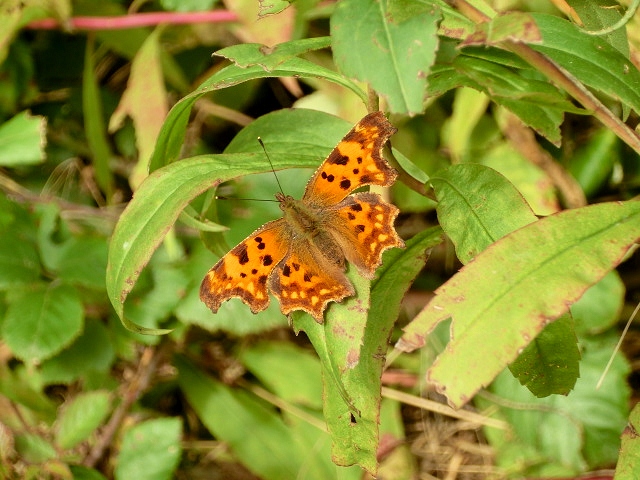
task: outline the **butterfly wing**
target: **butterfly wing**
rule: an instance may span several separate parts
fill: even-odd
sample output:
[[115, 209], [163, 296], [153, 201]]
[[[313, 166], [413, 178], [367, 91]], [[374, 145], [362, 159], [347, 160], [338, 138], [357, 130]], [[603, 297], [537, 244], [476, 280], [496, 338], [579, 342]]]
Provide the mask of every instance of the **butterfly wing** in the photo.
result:
[[221, 258], [219, 262], [210, 269], [201, 283], [200, 292], [200, 298], [215, 314], [223, 302], [232, 298], [237, 297], [250, 307], [252, 312], [256, 313], [265, 309], [269, 303], [269, 298], [267, 290], [268, 279], [276, 265], [286, 256], [289, 244], [286, 225], [282, 218], [268, 223], [256, 231]]
[[388, 139], [396, 130], [388, 121], [383, 113], [379, 111], [365, 116], [344, 138], [334, 149], [312, 177], [307, 186], [302, 200], [309, 205], [320, 207], [337, 204], [355, 189], [361, 186], [374, 184], [384, 186], [389, 186], [394, 182], [397, 175], [396, 171], [387, 164], [382, 155], [382, 147]]
[[335, 209], [330, 210], [324, 223], [330, 228], [336, 241], [340, 246], [347, 260], [358, 268], [361, 273], [368, 278], [373, 278], [376, 269], [381, 263], [382, 253], [387, 249], [393, 247], [404, 248], [404, 243], [395, 231], [394, 222], [399, 210], [395, 206], [384, 201], [379, 195], [367, 192], [347, 196]]
[[314, 247], [305, 242], [294, 247], [277, 267], [270, 280], [270, 288], [281, 304], [281, 310], [283, 314], [288, 314], [295, 310], [302, 310], [312, 315], [317, 322], [322, 323], [324, 310], [329, 302], [334, 301], [338, 302], [356, 292], [344, 273], [344, 261], [340, 257], [334, 264], [329, 259], [314, 251]]

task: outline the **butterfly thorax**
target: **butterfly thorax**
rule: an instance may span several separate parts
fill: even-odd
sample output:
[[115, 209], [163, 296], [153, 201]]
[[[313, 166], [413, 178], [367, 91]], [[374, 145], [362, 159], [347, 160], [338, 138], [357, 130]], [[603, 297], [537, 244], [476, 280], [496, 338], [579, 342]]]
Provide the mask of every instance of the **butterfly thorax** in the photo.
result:
[[321, 212], [305, 203], [301, 200], [297, 200], [290, 196], [278, 193], [276, 197], [284, 214], [284, 220], [296, 237], [304, 237], [311, 241], [322, 229], [322, 217]]

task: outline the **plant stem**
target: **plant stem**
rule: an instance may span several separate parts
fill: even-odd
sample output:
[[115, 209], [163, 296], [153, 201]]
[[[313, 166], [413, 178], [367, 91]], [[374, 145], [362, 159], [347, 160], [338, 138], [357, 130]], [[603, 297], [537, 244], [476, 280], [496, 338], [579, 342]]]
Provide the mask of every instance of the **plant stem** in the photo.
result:
[[32, 29], [57, 29], [62, 28], [68, 30], [113, 30], [137, 28], [162, 24], [170, 24], [175, 25], [182, 24], [236, 22], [238, 18], [234, 12], [223, 10], [212, 10], [214, 11], [190, 12], [159, 12], [141, 13], [117, 16], [108, 16], [98, 17], [84, 16], [72, 17], [62, 22], [57, 19], [51, 18], [40, 19], [29, 23], [26, 27]]

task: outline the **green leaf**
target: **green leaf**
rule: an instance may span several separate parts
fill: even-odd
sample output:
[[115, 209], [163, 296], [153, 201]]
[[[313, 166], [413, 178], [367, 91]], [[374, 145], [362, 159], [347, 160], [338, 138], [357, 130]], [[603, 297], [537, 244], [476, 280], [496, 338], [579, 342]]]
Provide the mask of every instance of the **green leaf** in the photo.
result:
[[482, 410], [498, 408], [498, 416], [508, 421], [513, 429], [509, 432], [486, 428], [485, 433], [498, 454], [498, 465], [520, 476], [549, 478], [553, 467], [557, 476], [561, 467], [563, 476], [574, 476], [588, 469], [596, 469], [616, 461], [618, 453], [620, 432], [625, 427], [628, 410], [629, 389], [626, 379], [630, 368], [621, 355], [617, 355], [602, 387], [596, 388], [597, 382], [617, 340], [617, 334], [613, 332], [593, 340], [582, 339], [583, 357], [581, 364], [581, 376], [577, 381], [574, 389], [569, 396], [555, 395], [544, 398], [537, 398], [519, 385], [517, 381], [505, 372], [497, 377], [490, 387], [492, 398], [477, 396], [475, 401]]
[[[314, 39], [304, 39], [277, 45], [271, 48], [255, 44], [251, 47], [240, 45], [224, 49], [225, 55], [234, 59], [238, 51], [242, 60], [247, 54], [247, 49], [254, 53], [270, 52], [276, 56], [266, 64], [271, 70], [266, 69], [263, 65], [242, 66], [236, 65], [230, 65], [217, 72], [206, 80], [193, 92], [187, 95], [174, 105], [167, 116], [160, 133], [150, 164], [150, 171], [177, 160], [181, 151], [185, 133], [192, 106], [201, 97], [207, 93], [258, 78], [289, 76], [304, 78], [323, 78], [350, 89], [364, 101], [368, 101], [366, 95], [357, 85], [332, 71], [306, 60], [292, 56], [281, 57], [280, 51], [288, 52], [292, 55], [298, 54], [323, 45], [322, 41]], [[261, 63], [268, 62], [263, 55]]]
[[[613, 0], [593, 0], [586, 2], [579, 0], [567, 0], [567, 3], [573, 8], [580, 18], [583, 23], [583, 28], [588, 31], [596, 31], [610, 27], [618, 22], [622, 17], [619, 4]], [[604, 35], [597, 35], [609, 43], [622, 54], [627, 57], [629, 56], [629, 41], [625, 28], [621, 28]]]
[[268, 71], [272, 71], [287, 61], [300, 55], [316, 50], [325, 49], [331, 47], [331, 41], [330, 37], [316, 37], [287, 42], [279, 44], [274, 47], [270, 47], [255, 43], [244, 43], [224, 48], [215, 52], [214, 55], [226, 58], [238, 66], [244, 68], [252, 66], [259, 66]]
[[176, 357], [175, 364], [179, 371], [178, 382], [187, 399], [207, 429], [218, 439], [227, 443], [234, 454], [248, 469], [265, 480], [279, 480], [283, 478], [296, 478], [306, 459], [299, 457], [294, 446], [295, 440], [292, 433], [273, 409], [244, 391], [234, 390], [206, 375], [182, 357]]
[[620, 262], [633, 243], [640, 237], [640, 202], [605, 203], [559, 213], [533, 223], [510, 234], [487, 249], [436, 291], [436, 296], [407, 327], [397, 347], [405, 351], [410, 351], [424, 344], [426, 335], [442, 320], [453, 316], [452, 338], [446, 350], [438, 357], [428, 373], [429, 380], [445, 393], [452, 405], [460, 406], [470, 399], [481, 387], [488, 384], [547, 324], [567, 311], [569, 305], [577, 300], [589, 286], [593, 285]]
[[0, 166], [9, 167], [14, 167], [24, 165], [32, 165], [42, 163], [45, 159], [45, 153], [44, 148], [46, 144], [46, 118], [41, 116], [32, 116], [26, 111], [25, 111], [14, 116], [14, 117], [0, 125]]
[[89, 36], [87, 43], [84, 62], [82, 98], [85, 134], [92, 156], [92, 162], [95, 172], [95, 179], [106, 195], [110, 200], [113, 187], [113, 178], [109, 164], [112, 154], [107, 138], [107, 132], [103, 113], [102, 100], [97, 80], [95, 76], [94, 51], [94, 44], [93, 37]]
[[64, 404], [57, 418], [55, 426], [55, 434], [56, 444], [63, 449], [68, 449], [72, 448], [89, 437], [102, 423], [109, 413], [110, 405], [110, 396], [108, 392], [102, 391], [82, 392]]
[[138, 424], [125, 431], [123, 438], [114, 473], [114, 479], [119, 480], [135, 479], [140, 480], [156, 480], [171, 479], [179, 463], [182, 451], [181, 441], [182, 431], [182, 426], [180, 418], [159, 418]]
[[556, 87], [547, 81], [526, 77], [520, 72], [482, 59], [461, 55], [455, 59], [453, 64], [454, 68], [469, 78], [496, 103], [505, 107], [514, 113], [527, 125], [531, 127], [554, 144], [559, 145], [561, 141], [560, 126], [564, 118], [564, 111], [574, 112], [577, 110], [563, 95]]
[[240, 352], [240, 359], [251, 373], [255, 376], [276, 395], [286, 401], [320, 410], [322, 406], [322, 391], [320, 363], [315, 355], [306, 350], [287, 342], [268, 342], [264, 341]]
[[437, 31], [441, 16], [440, 11], [432, 5], [400, 0], [393, 2], [378, 2], [371, 0], [339, 2], [331, 18], [331, 34], [334, 59], [339, 69], [347, 76], [370, 84], [388, 103], [392, 112], [414, 114], [424, 111], [424, 100], [427, 77], [438, 47]]
[[107, 242], [105, 238], [80, 236], [72, 238], [60, 247], [56, 270], [59, 277], [67, 283], [74, 284], [102, 291], [105, 289], [104, 276], [107, 264]]
[[592, 335], [600, 333], [616, 325], [620, 317], [624, 305], [625, 297], [625, 286], [619, 275], [616, 271], [612, 271], [601, 280], [587, 290], [581, 298], [570, 307], [571, 313], [576, 323], [576, 328], [579, 333]]
[[545, 54], [587, 86], [620, 100], [623, 104], [633, 108], [636, 112], [640, 112], [640, 73], [633, 63], [605, 40], [596, 36], [585, 35], [575, 25], [557, 16], [538, 14], [532, 14], [543, 36], [543, 44], [532, 44], [531, 48]]
[[[239, 153], [194, 157], [170, 164], [149, 176], [142, 184], [120, 218], [113, 234], [109, 248], [109, 262], [107, 268], [107, 291], [112, 304], [126, 327], [131, 331], [150, 334], [166, 333], [166, 331], [141, 327], [133, 323], [124, 314], [124, 302], [141, 272], [165, 234], [189, 202], [208, 189], [239, 176], [271, 170], [269, 163], [265, 161], [264, 153]], [[282, 142], [269, 132], [262, 135], [265, 144], [270, 145], [269, 152], [274, 169], [317, 166], [322, 159], [350, 128], [346, 122], [319, 112], [293, 110], [274, 118], [273, 125], [287, 125], [290, 117], [312, 123], [300, 123], [295, 130], [287, 130]], [[317, 133], [311, 136], [306, 150], [300, 148], [300, 138], [307, 138], [306, 133], [316, 129], [315, 119], [326, 126], [333, 123], [334, 127], [329, 129], [328, 138], [320, 138]], [[334, 131], [338, 138], [333, 138]]]
[[25, 462], [34, 463], [41, 463], [56, 458], [57, 456], [55, 449], [46, 439], [38, 435], [30, 433], [15, 435], [15, 449], [20, 459], [21, 459]]
[[614, 480], [623, 480], [633, 478], [637, 473], [637, 468], [640, 463], [640, 435], [637, 434], [640, 432], [640, 403], [637, 403], [629, 416], [629, 421], [623, 432], [621, 437], [622, 443]]
[[380, 401], [381, 375], [391, 330], [399, 312], [400, 303], [410, 285], [426, 262], [425, 250], [441, 242], [441, 230], [437, 228], [425, 231], [408, 241], [405, 249], [394, 249], [384, 254], [382, 266], [378, 270], [376, 280], [372, 281], [371, 304], [369, 308], [368, 283], [351, 272], [350, 277], [356, 290], [356, 295], [339, 304], [332, 304], [325, 315], [325, 322], [321, 326], [307, 315], [294, 316], [293, 326], [306, 332], [317, 352], [323, 367], [324, 401], [325, 418], [332, 438], [332, 457], [339, 466], [357, 464], [372, 473], [377, 470], [378, 429]]
[[86, 379], [98, 372], [107, 372], [115, 359], [114, 347], [110, 332], [101, 321], [94, 319], [87, 319], [83, 332], [70, 346], [55, 356], [43, 362], [40, 369], [42, 377], [42, 382], [46, 385], [58, 383], [68, 384], [80, 378]]
[[28, 238], [19, 222], [13, 222], [6, 228], [0, 228], [0, 290], [4, 290], [23, 285], [27, 285], [37, 281], [41, 273], [40, 260], [35, 244], [32, 238]]
[[544, 328], [536, 338], [532, 341], [509, 367], [513, 375], [537, 397], [544, 397], [553, 394], [567, 395], [573, 388], [580, 375], [579, 367], [580, 355], [572, 319], [569, 315], [565, 314]]
[[574, 155], [570, 158], [567, 165], [567, 169], [578, 182], [582, 188], [587, 197], [593, 196], [604, 186], [610, 177], [614, 167], [619, 162], [620, 158], [618, 149], [620, 142], [616, 134], [611, 130], [607, 128], [602, 128], [593, 134], [591, 138], [576, 151]]
[[477, 164], [459, 164], [437, 172], [430, 178], [438, 203], [436, 208], [440, 225], [454, 244], [458, 258], [464, 265], [496, 241], [515, 230], [536, 221], [536, 217], [520, 194], [507, 179], [493, 169]]
[[3, 338], [16, 357], [26, 361], [41, 361], [54, 355], [72, 342], [82, 332], [83, 320], [83, 305], [77, 292], [73, 287], [62, 284], [36, 284], [32, 288], [12, 294], [2, 329]]
[[77, 465], [69, 465], [69, 468], [73, 476], [73, 480], [107, 480], [101, 473], [96, 470], [88, 468], [83, 466]]
[[289, 7], [293, 2], [293, 0], [290, 1], [286, 0], [258, 0], [260, 6], [259, 15], [260, 18], [265, 16], [277, 14]]

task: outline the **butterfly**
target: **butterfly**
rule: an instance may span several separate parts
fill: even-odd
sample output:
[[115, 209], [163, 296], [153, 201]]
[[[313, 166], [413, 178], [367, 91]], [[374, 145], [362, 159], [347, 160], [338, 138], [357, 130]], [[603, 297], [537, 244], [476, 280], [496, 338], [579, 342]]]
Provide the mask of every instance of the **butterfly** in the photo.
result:
[[284, 217], [265, 224], [221, 258], [209, 271], [203, 279], [200, 290], [200, 298], [215, 314], [225, 300], [238, 297], [256, 314], [269, 305], [269, 291], [279, 300], [282, 313], [286, 315], [297, 309], [307, 312], [319, 323], [323, 322], [324, 312], [329, 302], [338, 302], [356, 293], [345, 274], [346, 260], [355, 266], [362, 276], [371, 279], [380, 265], [382, 253], [392, 247], [405, 247], [394, 227], [394, 221], [400, 211], [373, 192], [350, 193], [363, 185], [391, 186], [398, 174], [383, 158], [382, 149], [387, 140], [396, 131], [381, 111], [365, 115], [338, 144], [313, 175], [307, 185], [302, 199], [298, 200], [281, 193], [275, 194]]

